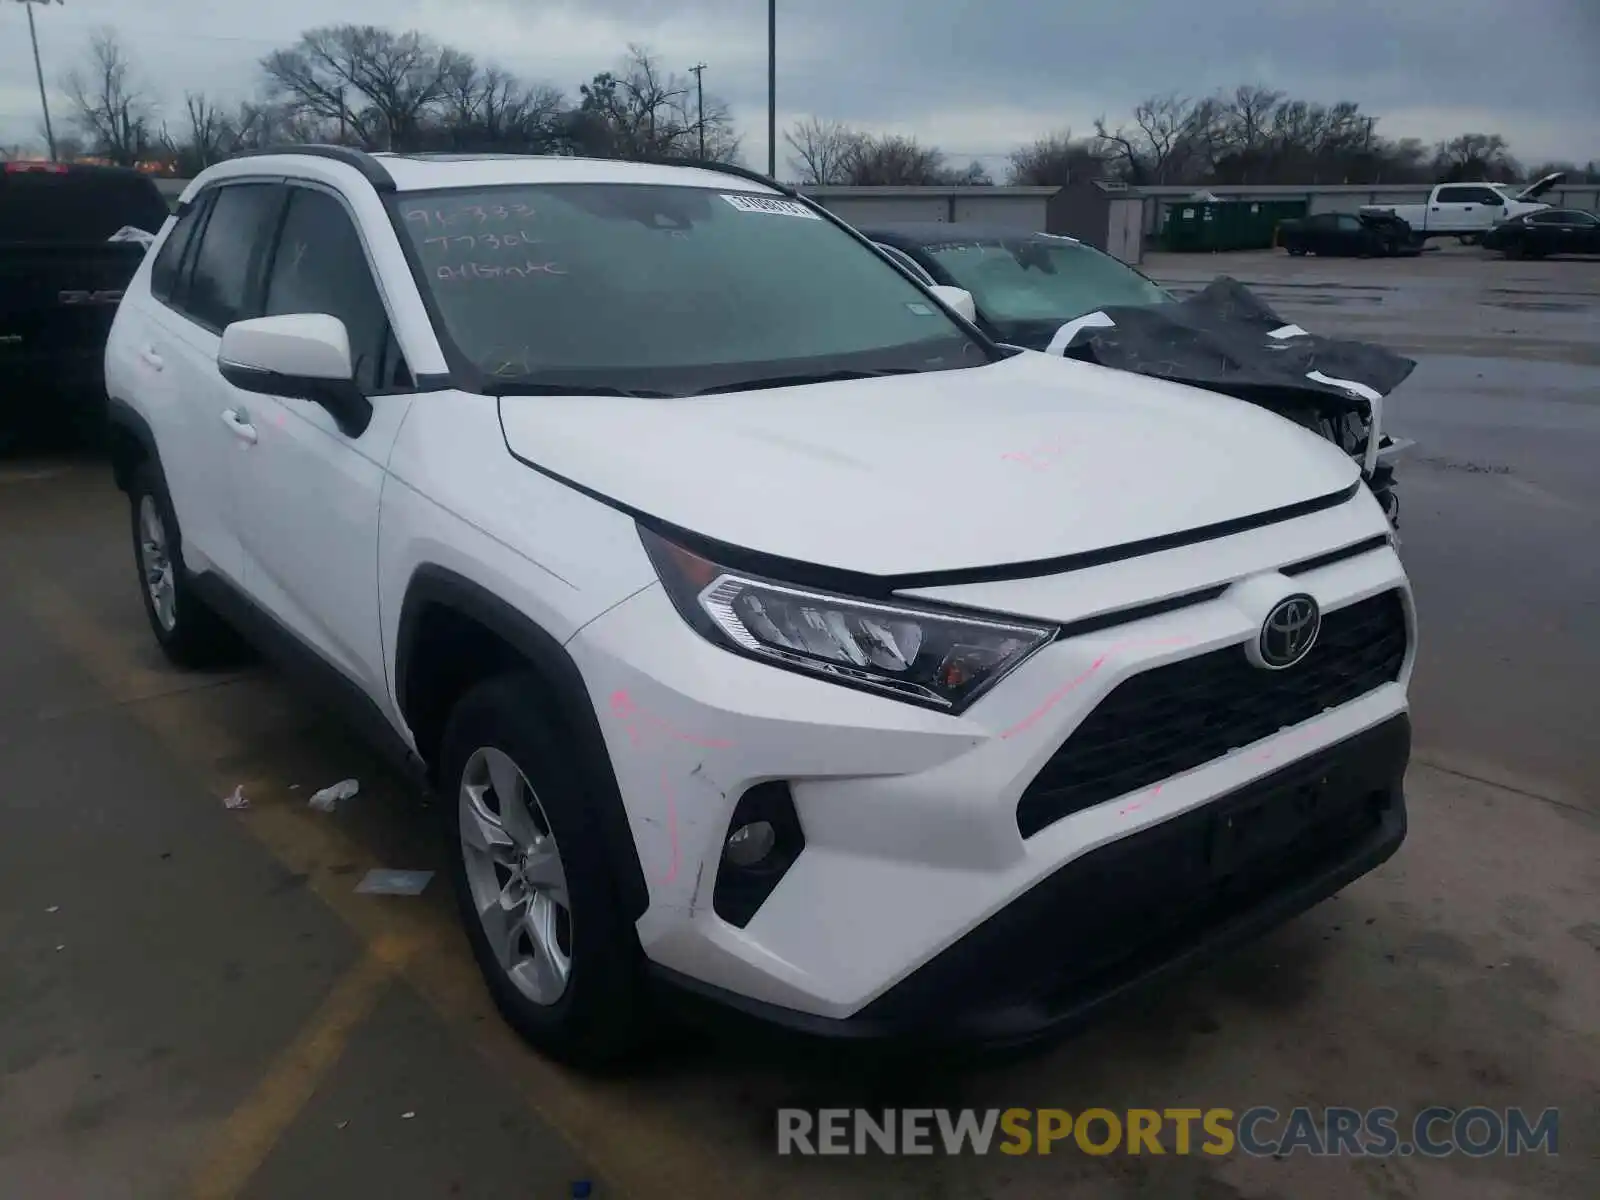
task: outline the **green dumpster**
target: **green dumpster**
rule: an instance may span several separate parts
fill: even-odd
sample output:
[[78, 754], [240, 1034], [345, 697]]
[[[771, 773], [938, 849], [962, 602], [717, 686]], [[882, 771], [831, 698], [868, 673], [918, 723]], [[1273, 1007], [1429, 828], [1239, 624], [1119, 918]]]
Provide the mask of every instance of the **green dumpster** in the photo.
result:
[[1166, 212], [1162, 233], [1162, 248], [1176, 252], [1196, 252], [1265, 249], [1274, 245], [1278, 223], [1287, 219], [1304, 217], [1308, 203], [1303, 199], [1288, 201], [1228, 200], [1224, 201], [1183, 200], [1172, 203]]

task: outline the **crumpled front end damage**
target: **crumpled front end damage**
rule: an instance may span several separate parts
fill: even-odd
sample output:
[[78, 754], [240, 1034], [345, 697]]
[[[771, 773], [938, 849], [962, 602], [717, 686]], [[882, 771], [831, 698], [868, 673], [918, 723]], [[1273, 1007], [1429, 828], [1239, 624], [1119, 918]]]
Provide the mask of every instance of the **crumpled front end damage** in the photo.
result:
[[1394, 462], [1411, 445], [1382, 433], [1383, 399], [1410, 376], [1417, 363], [1376, 345], [1317, 336], [1284, 321], [1268, 305], [1233, 278], [1222, 277], [1183, 301], [1151, 307], [1109, 307], [1062, 325], [1047, 351], [1119, 370], [1155, 376], [1225, 394], [1265, 407], [1326, 437], [1359, 461], [1368, 484], [1396, 525], [1399, 505], [1394, 486]]

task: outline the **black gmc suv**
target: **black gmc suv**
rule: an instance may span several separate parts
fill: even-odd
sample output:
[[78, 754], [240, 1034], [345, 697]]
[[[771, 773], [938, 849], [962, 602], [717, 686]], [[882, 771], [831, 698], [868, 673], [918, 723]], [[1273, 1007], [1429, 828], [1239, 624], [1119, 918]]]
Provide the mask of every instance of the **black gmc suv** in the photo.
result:
[[154, 235], [168, 217], [168, 205], [150, 177], [130, 169], [74, 164], [16, 161], [0, 164], [0, 445], [23, 435], [66, 432], [93, 433], [103, 420], [105, 400], [101, 356], [116, 308], [146, 249], [138, 240], [109, 240], [126, 226]]

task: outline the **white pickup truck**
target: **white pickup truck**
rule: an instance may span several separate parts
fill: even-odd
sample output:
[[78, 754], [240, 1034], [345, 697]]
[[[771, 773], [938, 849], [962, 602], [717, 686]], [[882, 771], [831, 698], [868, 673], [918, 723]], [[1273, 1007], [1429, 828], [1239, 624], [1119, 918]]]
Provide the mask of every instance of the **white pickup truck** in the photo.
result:
[[1566, 177], [1558, 171], [1543, 177], [1524, 188], [1500, 183], [1450, 183], [1435, 186], [1426, 202], [1421, 204], [1375, 205], [1361, 206], [1362, 214], [1387, 213], [1400, 218], [1411, 226], [1413, 243], [1419, 244], [1432, 237], [1453, 236], [1474, 241], [1497, 223], [1550, 207], [1537, 199]]

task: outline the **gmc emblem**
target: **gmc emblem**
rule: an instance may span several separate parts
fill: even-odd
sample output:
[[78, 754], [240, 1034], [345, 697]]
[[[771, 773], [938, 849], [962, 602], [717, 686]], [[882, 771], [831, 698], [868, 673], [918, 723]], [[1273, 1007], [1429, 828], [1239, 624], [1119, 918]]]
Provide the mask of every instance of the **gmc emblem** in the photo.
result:
[[124, 293], [124, 289], [105, 289], [103, 290], [64, 290], [58, 293], [59, 302], [64, 305], [114, 305], [119, 303]]

